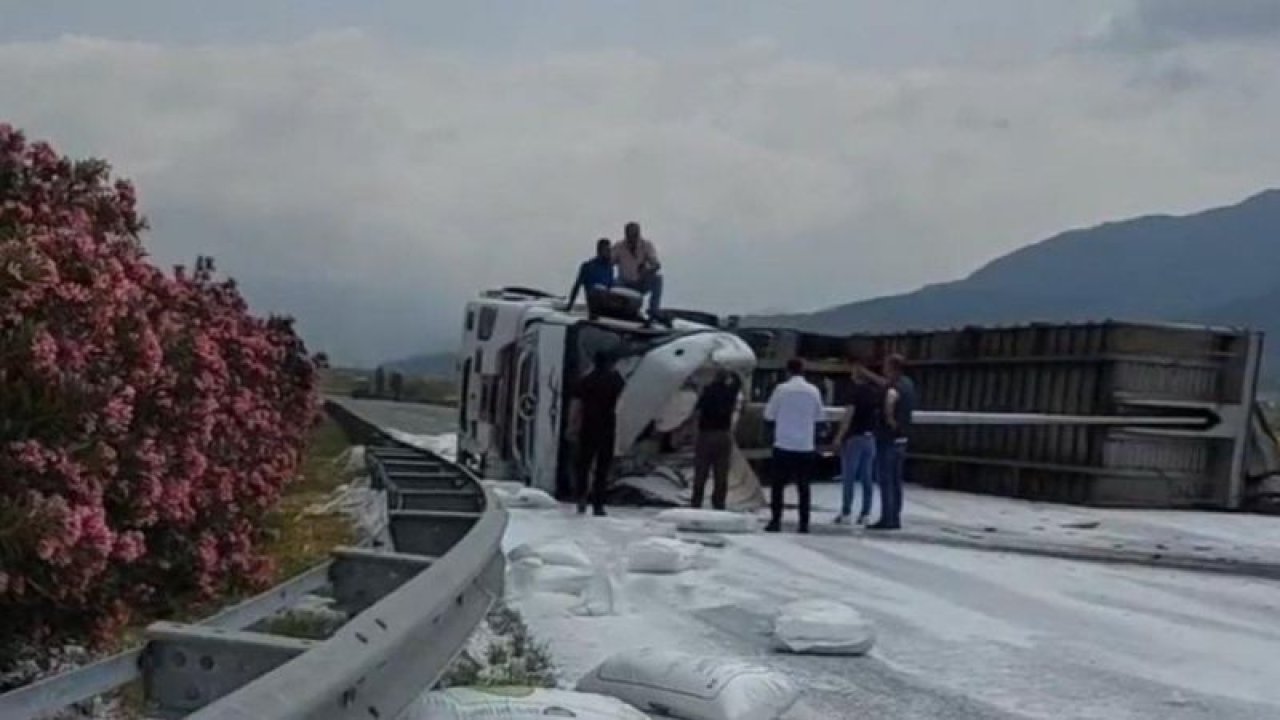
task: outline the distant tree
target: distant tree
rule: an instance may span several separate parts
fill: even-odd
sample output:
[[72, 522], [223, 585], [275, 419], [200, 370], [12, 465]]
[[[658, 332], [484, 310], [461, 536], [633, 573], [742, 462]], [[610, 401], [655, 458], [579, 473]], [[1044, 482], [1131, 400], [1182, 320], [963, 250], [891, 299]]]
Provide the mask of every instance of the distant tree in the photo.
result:
[[374, 397], [385, 397], [387, 388], [386, 383], [386, 375], [384, 370], [382, 367], [378, 367], [375, 372], [374, 379]]
[[400, 372], [393, 372], [390, 377], [390, 390], [394, 400], [399, 403], [403, 400], [404, 378]]

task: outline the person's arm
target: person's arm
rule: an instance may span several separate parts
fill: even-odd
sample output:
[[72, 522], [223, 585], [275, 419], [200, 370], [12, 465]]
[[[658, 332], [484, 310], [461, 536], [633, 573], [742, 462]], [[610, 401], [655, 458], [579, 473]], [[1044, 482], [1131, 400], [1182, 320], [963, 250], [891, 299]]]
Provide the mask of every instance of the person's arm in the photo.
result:
[[712, 386], [708, 386], [701, 391], [695, 404], [694, 409], [693, 416], [695, 419], [701, 416], [704, 411], [705, 406], [707, 402], [707, 398]]
[[837, 432], [834, 437], [834, 441], [837, 447], [843, 444], [856, 411], [856, 405], [850, 405], [847, 409], [842, 418]]
[[766, 435], [771, 446], [776, 440], [776, 423], [779, 399], [779, 387], [775, 387], [771, 394], [764, 410], [763, 418]]
[[567, 311], [572, 309], [579, 291], [584, 286], [584, 268], [580, 266], [576, 275], [574, 283], [568, 296], [568, 300], [565, 309]]
[[[826, 405], [823, 396], [816, 386], [813, 386], [813, 401], [815, 406], [812, 427], [814, 443], [816, 449], [819, 445], [819, 440], [821, 427], [825, 414]], [[837, 443], [839, 437], [837, 435]]]
[[868, 380], [882, 387], [888, 386], [889, 382], [887, 378], [867, 368], [864, 367], [859, 369], [859, 373]]
[[897, 403], [899, 400], [899, 391], [895, 388], [890, 388], [887, 393], [886, 397], [885, 412], [885, 421], [888, 427], [896, 432], [898, 428], [895, 411]]
[[778, 405], [779, 388], [774, 388], [771, 394], [764, 410], [764, 420], [771, 423], [776, 421]]
[[647, 261], [651, 271], [656, 272], [661, 269], [661, 263], [655, 246], [651, 241], [645, 240]]

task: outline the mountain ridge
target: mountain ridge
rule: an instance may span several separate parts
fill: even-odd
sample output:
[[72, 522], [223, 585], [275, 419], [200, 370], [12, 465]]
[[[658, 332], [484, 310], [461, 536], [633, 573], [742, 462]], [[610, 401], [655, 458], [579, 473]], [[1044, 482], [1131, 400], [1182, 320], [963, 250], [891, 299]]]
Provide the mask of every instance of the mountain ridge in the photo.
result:
[[1179, 322], [1252, 327], [1277, 337], [1268, 353], [1271, 369], [1280, 361], [1280, 219], [1280, 189], [1267, 189], [1234, 204], [1182, 215], [1153, 214], [1064, 231], [991, 260], [961, 279], [924, 286], [914, 291], [856, 301], [811, 312], [752, 316], [743, 320], [756, 325], [777, 325], [819, 332], [841, 333], [939, 329], [968, 325], [1115, 320]]

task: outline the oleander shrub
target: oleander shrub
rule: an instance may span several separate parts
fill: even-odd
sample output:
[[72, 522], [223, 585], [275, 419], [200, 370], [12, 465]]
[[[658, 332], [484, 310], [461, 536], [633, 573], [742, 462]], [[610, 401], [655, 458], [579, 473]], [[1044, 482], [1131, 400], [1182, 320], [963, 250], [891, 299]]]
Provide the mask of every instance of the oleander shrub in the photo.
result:
[[139, 237], [145, 228], [131, 184], [111, 178], [108, 164], [98, 160], [74, 161], [0, 123], [0, 659], [18, 643], [108, 639], [122, 624], [164, 612], [170, 604], [261, 585], [271, 577], [271, 563], [256, 550], [263, 518], [296, 472], [317, 408], [315, 369], [289, 318], [253, 316], [232, 281], [216, 278], [212, 261], [201, 257], [192, 269], [166, 273], [149, 263]]

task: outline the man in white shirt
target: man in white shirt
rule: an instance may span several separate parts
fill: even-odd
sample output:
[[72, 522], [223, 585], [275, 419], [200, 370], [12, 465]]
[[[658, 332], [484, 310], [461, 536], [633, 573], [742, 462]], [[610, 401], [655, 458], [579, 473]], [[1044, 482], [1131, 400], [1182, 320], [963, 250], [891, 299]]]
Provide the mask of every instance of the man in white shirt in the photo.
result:
[[618, 283], [625, 287], [642, 294], [649, 294], [648, 316], [651, 321], [657, 320], [661, 306], [663, 289], [663, 276], [661, 272], [661, 265], [656, 248], [652, 242], [642, 236], [639, 224], [635, 222], [628, 222], [624, 228], [624, 239], [612, 246], [612, 257], [618, 271]]
[[799, 533], [808, 533], [810, 516], [810, 476], [815, 467], [816, 434], [818, 425], [823, 416], [824, 405], [820, 390], [805, 379], [803, 361], [794, 357], [787, 365], [789, 379], [775, 388], [765, 409], [764, 419], [773, 425], [774, 437], [771, 467], [771, 501], [772, 519], [765, 529], [769, 532], [779, 532], [783, 510], [785, 486], [792, 481], [797, 485], [799, 496]]

